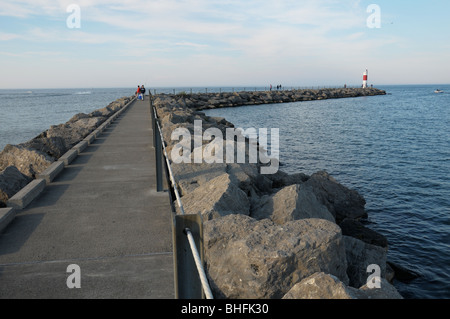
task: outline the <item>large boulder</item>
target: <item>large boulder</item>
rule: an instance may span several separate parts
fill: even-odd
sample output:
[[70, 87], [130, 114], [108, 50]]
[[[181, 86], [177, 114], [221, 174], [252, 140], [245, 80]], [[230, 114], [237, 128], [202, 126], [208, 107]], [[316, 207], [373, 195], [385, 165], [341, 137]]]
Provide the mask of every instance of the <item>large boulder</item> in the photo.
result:
[[47, 137], [45, 132], [37, 137], [25, 143], [19, 145], [37, 150], [42, 153], [44, 153], [56, 159], [60, 158], [63, 155], [69, 150], [63, 138], [59, 137]]
[[281, 188], [287, 186], [289, 186], [295, 184], [301, 184], [305, 182], [309, 179], [309, 176], [303, 173], [301, 173], [289, 174], [280, 170], [279, 170], [274, 174], [267, 175], [268, 178], [272, 180], [273, 186], [273, 188]]
[[89, 112], [89, 117], [102, 117], [107, 118], [114, 114], [116, 112], [110, 107], [109, 106], [99, 109], [96, 110], [90, 113]]
[[367, 217], [367, 214], [365, 210], [365, 200], [357, 191], [349, 189], [339, 183], [325, 171], [320, 171], [310, 176], [310, 177], [304, 184], [311, 186], [318, 199], [324, 204], [335, 217], [338, 223], [346, 218], [359, 219], [357, 218]]
[[269, 218], [277, 224], [283, 224], [289, 221], [301, 219], [314, 218], [318, 218], [325, 219], [332, 222], [335, 222], [333, 215], [328, 211], [327, 207], [318, 201], [315, 194], [313, 193], [312, 188], [306, 185], [295, 184], [283, 188], [273, 195], [271, 196], [264, 196], [260, 202], [258, 207], [255, 208], [251, 215], [253, 217], [258, 219]]
[[6, 207], [6, 201], [13, 196], [33, 180], [29, 177], [23, 174], [14, 166], [8, 166], [7, 168], [0, 172], [0, 207]]
[[177, 164], [173, 162], [171, 165], [173, 173], [177, 182], [179, 190], [182, 196], [189, 194], [199, 187], [207, 183], [213, 179], [222, 175], [227, 172], [227, 164], [218, 164], [214, 163], [210, 164], [206, 163], [181, 163]]
[[105, 121], [105, 117], [82, 117], [75, 121], [63, 124], [51, 126], [46, 132], [46, 136], [49, 138], [55, 137], [59, 137], [63, 139], [68, 149], [75, 145], [81, 141], [103, 122]]
[[386, 269], [387, 249], [366, 243], [358, 239], [347, 236], [343, 236], [344, 240], [348, 268], [347, 269], [347, 274], [349, 278], [349, 285], [353, 287], [358, 288], [366, 284], [370, 273], [368, 273], [368, 266], [373, 265], [377, 265], [380, 270], [380, 277], [385, 278], [386, 276]]
[[215, 298], [282, 298], [294, 284], [316, 272], [323, 272], [331, 274], [341, 279], [344, 283], [348, 282], [345, 252], [340, 229], [336, 224], [323, 219], [305, 219], [288, 222], [283, 225], [278, 225], [266, 219], [260, 221], [244, 215], [227, 215], [204, 223], [204, 244], [208, 276]]
[[363, 225], [360, 221], [349, 218], [345, 218], [339, 225], [341, 227], [343, 235], [353, 237], [363, 241], [365, 243], [382, 247], [386, 249], [388, 248], [388, 242], [387, 238], [383, 235]]
[[7, 166], [14, 166], [23, 174], [31, 178], [35, 178], [36, 175], [42, 172], [55, 161], [55, 159], [46, 154], [34, 149], [27, 147], [18, 145], [14, 145], [8, 144], [3, 150], [0, 154], [0, 170], [4, 170]]
[[304, 279], [292, 287], [282, 299], [403, 299], [394, 286], [389, 283], [386, 279], [381, 278], [379, 288], [366, 285], [363, 286], [358, 289], [347, 286], [336, 277], [332, 275], [321, 272], [320, 273], [316, 273]]
[[201, 214], [204, 220], [208, 220], [230, 214], [240, 214], [249, 215], [250, 205], [246, 194], [233, 183], [229, 175], [225, 173], [200, 186], [191, 192], [182, 197], [183, 206], [186, 213], [189, 214]]
[[81, 119], [88, 118], [90, 117], [90, 115], [83, 113], [78, 113], [73, 116], [72, 117], [67, 123], [73, 123]]
[[227, 172], [240, 188], [249, 195], [254, 192], [260, 194], [264, 194], [272, 191], [272, 181], [264, 175], [259, 173], [259, 169], [257, 165], [252, 163], [241, 164], [235, 163], [227, 164]]
[[386, 278], [381, 277], [380, 280], [380, 288], [373, 287], [369, 287], [367, 284], [359, 288], [359, 291], [364, 292], [368, 299], [403, 299], [403, 298], [396, 288], [385, 279]]
[[321, 272], [317, 272], [294, 285], [283, 297], [283, 299], [365, 299], [364, 293], [355, 288], [346, 285], [335, 276]]

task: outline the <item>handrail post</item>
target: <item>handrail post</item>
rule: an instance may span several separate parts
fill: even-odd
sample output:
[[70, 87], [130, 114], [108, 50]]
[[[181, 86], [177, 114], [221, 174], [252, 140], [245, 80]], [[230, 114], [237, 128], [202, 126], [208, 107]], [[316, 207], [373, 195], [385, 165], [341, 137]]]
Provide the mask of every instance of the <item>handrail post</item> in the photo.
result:
[[176, 273], [177, 287], [178, 291], [176, 293], [177, 299], [204, 299], [205, 295], [203, 290], [201, 281], [191, 249], [190, 243], [185, 230], [188, 228], [194, 237], [195, 244], [199, 250], [200, 257], [203, 261], [202, 232], [202, 225], [201, 216], [197, 214], [187, 215], [175, 215], [175, 252], [177, 275]]

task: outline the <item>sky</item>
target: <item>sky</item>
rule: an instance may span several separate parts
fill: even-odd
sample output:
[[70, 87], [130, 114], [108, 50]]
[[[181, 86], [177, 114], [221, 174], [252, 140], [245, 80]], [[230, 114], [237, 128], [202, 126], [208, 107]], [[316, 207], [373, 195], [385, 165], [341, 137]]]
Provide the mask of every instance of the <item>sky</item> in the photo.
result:
[[344, 0], [145, 0], [0, 0], [0, 88], [68, 88], [135, 87], [138, 83], [151, 87], [264, 86], [270, 85], [305, 86], [361, 85], [364, 70], [369, 69], [369, 84], [379, 85], [400, 84], [450, 84], [450, 18], [450, 0], [417, 1], [409, 0]]

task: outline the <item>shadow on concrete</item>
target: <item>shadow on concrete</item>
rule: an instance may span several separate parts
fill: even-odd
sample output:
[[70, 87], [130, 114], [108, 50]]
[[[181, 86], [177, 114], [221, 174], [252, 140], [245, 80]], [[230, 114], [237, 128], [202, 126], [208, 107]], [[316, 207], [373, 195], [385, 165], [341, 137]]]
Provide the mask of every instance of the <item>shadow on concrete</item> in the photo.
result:
[[41, 222], [45, 214], [41, 213], [37, 214], [20, 215], [20, 212], [14, 219], [0, 234], [0, 255], [5, 255], [17, 252], [26, 243], [28, 239], [38, 226]]
[[39, 197], [32, 202], [27, 208], [28, 209], [43, 207], [49, 207], [55, 205], [68, 189], [69, 189], [70, 185], [68, 184], [49, 184]]
[[78, 175], [84, 168], [85, 167], [80, 165], [80, 166], [66, 166], [62, 173], [59, 174], [53, 181], [53, 183], [62, 183], [71, 181], [75, 179]]

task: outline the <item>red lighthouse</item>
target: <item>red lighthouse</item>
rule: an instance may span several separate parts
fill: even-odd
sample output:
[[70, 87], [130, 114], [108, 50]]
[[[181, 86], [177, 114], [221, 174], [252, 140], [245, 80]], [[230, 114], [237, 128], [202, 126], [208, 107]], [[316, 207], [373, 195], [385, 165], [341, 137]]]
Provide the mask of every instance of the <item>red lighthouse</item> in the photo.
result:
[[366, 70], [363, 74], [363, 88], [367, 88], [368, 75], [368, 71], [366, 68]]

